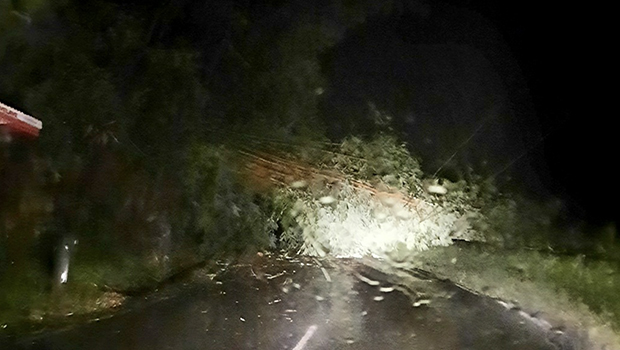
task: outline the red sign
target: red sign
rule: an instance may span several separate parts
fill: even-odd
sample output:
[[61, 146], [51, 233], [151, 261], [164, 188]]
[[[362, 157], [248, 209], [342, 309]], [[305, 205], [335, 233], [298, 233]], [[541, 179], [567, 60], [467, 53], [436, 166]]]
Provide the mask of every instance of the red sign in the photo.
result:
[[9, 134], [20, 134], [28, 136], [38, 137], [40, 129], [42, 128], [42, 123], [41, 121], [0, 102], [0, 128], [7, 128]]

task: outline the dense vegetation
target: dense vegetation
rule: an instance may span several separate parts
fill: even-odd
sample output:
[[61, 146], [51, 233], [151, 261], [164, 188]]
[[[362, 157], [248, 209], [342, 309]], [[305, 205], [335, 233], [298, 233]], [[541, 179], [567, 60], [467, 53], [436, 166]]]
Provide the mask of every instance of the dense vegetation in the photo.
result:
[[[236, 179], [234, 161], [226, 155], [252, 135], [283, 141], [320, 139], [323, 129], [318, 112], [318, 100], [325, 83], [320, 71], [319, 54], [334, 44], [345, 29], [381, 9], [367, 4], [351, 6], [336, 2], [341, 18], [327, 18], [321, 14], [299, 11], [300, 3], [287, 4], [203, 3], [188, 1], [161, 4], [153, 3], [101, 1], [1, 1], [0, 8], [0, 94], [2, 101], [44, 121], [43, 133], [38, 141], [18, 140], [2, 145], [0, 164], [3, 186], [1, 210], [0, 277], [3, 287], [0, 309], [17, 311], [18, 318], [32, 313], [32, 308], [22, 306], [42, 304], [51, 288], [50, 276], [56, 249], [66, 236], [77, 243], [70, 279], [75, 283], [115, 292], [145, 287], [208, 257], [273, 244], [269, 237], [273, 224]], [[6, 322], [16, 313], [3, 312]], [[230, 209], [239, 205], [244, 215]], [[91, 293], [87, 287], [80, 294]]]

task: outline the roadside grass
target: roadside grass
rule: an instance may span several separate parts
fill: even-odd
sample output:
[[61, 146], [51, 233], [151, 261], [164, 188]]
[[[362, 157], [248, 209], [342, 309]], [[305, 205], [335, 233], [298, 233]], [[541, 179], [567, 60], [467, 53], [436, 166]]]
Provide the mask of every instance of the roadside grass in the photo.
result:
[[[519, 249], [504, 249], [481, 243], [464, 242], [446, 247], [434, 247], [426, 251], [412, 252], [404, 264], [399, 265], [407, 268], [419, 268], [433, 273], [439, 277], [448, 279], [475, 293], [486, 295], [516, 304], [520, 308], [532, 314], [541, 314], [560, 323], [567, 322], [584, 329], [593, 337], [603, 337], [605, 342], [619, 344], [620, 320], [620, 267], [618, 261], [589, 258], [584, 255], [556, 255], [549, 252]], [[620, 251], [620, 247], [616, 244], [613, 250]]]
[[620, 331], [620, 272], [619, 263], [599, 260], [589, 260], [585, 256], [567, 257], [563, 256], [551, 258], [539, 256], [540, 264], [544, 264], [546, 260], [550, 260], [545, 268], [541, 269], [536, 267], [536, 262], [530, 263], [526, 271], [532, 280], [549, 281], [547, 282], [565, 290], [571, 298], [586, 305], [593, 311], [611, 320], [615, 330]]
[[72, 267], [71, 276], [73, 284], [84, 285], [92, 285], [103, 290], [129, 291], [139, 289], [145, 286], [154, 285], [160, 279], [162, 274], [156, 266], [149, 263], [146, 258], [124, 252], [112, 254], [109, 252], [93, 250], [89, 251], [78, 251], [74, 259], [75, 263]]
[[46, 290], [44, 274], [41, 270], [31, 265], [22, 267], [19, 273], [11, 274], [6, 274], [0, 281], [0, 332], [8, 328], [12, 323], [28, 320], [32, 309], [37, 309], [43, 307], [46, 303]]
[[52, 287], [51, 279], [40, 266], [33, 263], [24, 268], [23, 272], [3, 282], [0, 294], [0, 332], [17, 333], [32, 331], [37, 329], [65, 323], [59, 319], [69, 317], [110, 312], [122, 305], [125, 298], [124, 292], [148, 288], [156, 285], [163, 276], [156, 267], [150, 266], [142, 259], [125, 254], [119, 254], [104, 258], [88, 252], [82, 252], [74, 257], [69, 273], [69, 282], [57, 288]]

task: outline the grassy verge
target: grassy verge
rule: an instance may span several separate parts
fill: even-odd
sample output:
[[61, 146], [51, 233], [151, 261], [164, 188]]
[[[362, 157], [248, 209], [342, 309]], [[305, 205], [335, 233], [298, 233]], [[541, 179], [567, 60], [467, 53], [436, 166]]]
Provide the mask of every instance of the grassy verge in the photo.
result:
[[83, 251], [75, 256], [69, 270], [69, 282], [59, 288], [52, 288], [50, 277], [35, 263], [25, 267], [20, 274], [5, 278], [2, 282], [2, 293], [0, 293], [0, 335], [22, 334], [50, 327], [56, 327], [106, 316], [118, 310], [124, 303], [128, 296], [152, 290], [179, 271], [197, 263], [196, 257], [186, 252], [171, 256], [170, 268], [164, 270], [161, 264], [145, 258], [122, 253], [104, 256], [91, 251]]
[[512, 302], [527, 312], [540, 315], [556, 325], [570, 324], [586, 331], [590, 339], [598, 343], [612, 345], [616, 349], [620, 344], [620, 300], [617, 295], [620, 290], [620, 270], [616, 261], [592, 260], [582, 255], [576, 256], [559, 256], [544, 252], [529, 250], [508, 250], [475, 243], [464, 243], [446, 247], [436, 247], [427, 251], [411, 253], [405, 263], [399, 262], [400, 266], [425, 269], [442, 278], [447, 278], [471, 291]]

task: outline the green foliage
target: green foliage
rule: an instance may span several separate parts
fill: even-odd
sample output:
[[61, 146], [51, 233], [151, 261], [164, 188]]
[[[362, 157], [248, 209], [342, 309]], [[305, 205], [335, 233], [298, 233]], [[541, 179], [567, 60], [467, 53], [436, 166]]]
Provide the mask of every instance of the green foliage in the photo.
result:
[[22, 24], [20, 17], [14, 12], [14, 8], [10, 1], [0, 1], [0, 61], [5, 57], [7, 47], [19, 34], [18, 32]]
[[[265, 247], [273, 244], [274, 220], [235, 179], [217, 143], [222, 142], [220, 127], [226, 132], [239, 129], [263, 136], [276, 135], [282, 140], [302, 134], [314, 138], [321, 133], [316, 121], [318, 90], [326, 84], [321, 74], [317, 56], [336, 41], [335, 31], [317, 20], [288, 23], [284, 31], [264, 21], [232, 21], [230, 41], [225, 41], [219, 60], [199, 50], [185, 38], [178, 37], [171, 24], [183, 16], [183, 11], [156, 5], [156, 15], [143, 16], [143, 9], [131, 5], [121, 8], [113, 3], [98, 1], [81, 4], [60, 1], [46, 7], [46, 11], [37, 12], [30, 6], [32, 21], [28, 37], [8, 2], [0, 2], [0, 58], [6, 70], [0, 70], [0, 95], [11, 97], [11, 104], [43, 120], [44, 126], [39, 142], [52, 175], [48, 188], [55, 204], [53, 218], [41, 228], [42, 236], [52, 238], [69, 231], [90, 246], [77, 255], [73, 281], [77, 284], [89, 281], [98, 285], [110, 284], [128, 288], [129, 274], [138, 285], [166, 277], [148, 261], [154, 255], [159, 259], [186, 254], [201, 258], [225, 251], [243, 250], [245, 246]], [[157, 252], [158, 242], [165, 240], [166, 228], [170, 231], [170, 251]], [[206, 33], [209, 40], [216, 42], [222, 39]], [[212, 66], [205, 77], [205, 62]]]
[[183, 176], [188, 211], [193, 218], [193, 227], [185, 228], [194, 231], [201, 237], [211, 232], [215, 224], [215, 216], [214, 199], [216, 194], [219, 169], [222, 165], [222, 149], [218, 147], [198, 143], [194, 143], [190, 147]]
[[418, 194], [421, 189], [421, 181], [422, 173], [419, 162], [410, 155], [405, 144], [398, 141], [397, 137], [382, 133], [368, 140], [364, 140], [353, 136], [345, 139], [334, 154], [322, 159], [322, 166], [327, 169], [334, 169], [354, 177], [355, 179], [375, 183], [380, 182], [412, 194]]
[[[262, 136], [279, 137], [283, 135], [288, 138], [302, 136], [319, 137], [323, 130], [318, 115], [318, 104], [327, 83], [321, 72], [319, 56], [338, 41], [338, 29], [324, 18], [301, 15], [293, 21], [288, 17], [280, 19], [286, 29], [282, 30], [271, 22], [253, 22], [245, 15], [239, 14], [243, 24], [233, 29], [234, 43], [226, 53], [219, 68], [220, 74], [213, 76], [209, 85], [214, 93], [213, 97], [217, 104], [239, 130], [255, 130]], [[257, 31], [263, 34], [256, 37]]]
[[127, 109], [132, 117], [131, 123], [128, 128], [131, 139], [143, 152], [149, 155], [149, 164], [158, 167], [168, 165], [180, 157], [174, 155], [183, 152], [188, 142], [199, 135], [201, 119], [207, 97], [207, 93], [198, 79], [196, 61], [196, 55], [186, 50], [151, 49], [146, 52], [146, 64], [140, 78], [135, 81], [127, 102]]
[[[90, 139], [88, 133], [89, 127], [101, 128], [112, 122], [122, 122], [119, 114], [116, 87], [112, 84], [110, 74], [103, 69], [96, 67], [86, 55], [80, 54], [69, 55], [67, 51], [55, 54], [54, 61], [59, 63], [49, 68], [50, 76], [44, 81], [28, 89], [25, 97], [26, 105], [29, 111], [35, 115], [45, 116], [45, 132], [41, 138], [44, 147], [50, 151], [55, 158], [65, 155], [83, 153], [88, 148]], [[57, 140], [63, 140], [62, 144]]]
[[260, 249], [272, 247], [274, 243], [273, 233], [276, 226], [267, 209], [239, 180], [235, 173], [230, 153], [221, 147], [197, 142], [190, 147], [183, 177], [189, 211], [192, 215], [191, 226], [184, 229], [196, 232], [200, 245], [200, 256], [207, 257], [229, 253], [235, 253], [240, 252], [249, 247]]
[[452, 238], [472, 240], [485, 239], [472, 228], [469, 220], [480, 213], [471, 203], [476, 199], [464, 193], [449, 193], [442, 197], [425, 192], [419, 162], [408, 153], [406, 146], [395, 138], [380, 132], [376, 137], [364, 141], [355, 137], [346, 138], [339, 146], [330, 145], [322, 152], [315, 152], [304, 161], [326, 171], [324, 175], [317, 174], [314, 179], [306, 179], [308, 185], [279, 190], [274, 196], [274, 213], [282, 229], [281, 244], [288, 250], [301, 250], [305, 253], [323, 255], [329, 252], [337, 256], [383, 255], [403, 245], [409, 249], [426, 249], [432, 245], [450, 245]]
[[228, 252], [240, 252], [249, 247], [254, 247], [258, 249], [264, 249], [274, 245], [273, 233], [277, 226], [271, 218], [269, 213], [265, 212], [262, 207], [254, 202], [254, 195], [246, 190], [239, 182], [235, 181], [235, 177], [230, 168], [223, 166], [218, 169], [217, 186], [213, 204], [213, 216], [215, 224], [205, 235], [201, 249], [204, 255], [211, 256]]

